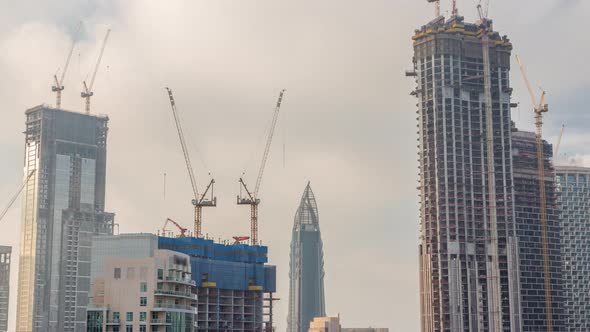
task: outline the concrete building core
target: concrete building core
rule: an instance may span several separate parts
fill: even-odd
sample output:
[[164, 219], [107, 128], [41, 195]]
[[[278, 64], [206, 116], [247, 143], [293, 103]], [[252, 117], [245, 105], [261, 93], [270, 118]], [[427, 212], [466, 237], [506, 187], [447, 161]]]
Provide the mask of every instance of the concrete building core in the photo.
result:
[[89, 289], [91, 236], [97, 234], [112, 234], [114, 215], [105, 211], [106, 150], [108, 117], [76, 113], [41, 105], [26, 111], [24, 178], [32, 173], [22, 193], [22, 211], [16, 328], [16, 332], [40, 332], [85, 331], [87, 298]]
[[[517, 233], [519, 244], [519, 265], [523, 331], [535, 332], [540, 331], [548, 331], [546, 304], [543, 247], [540, 218], [540, 189], [538, 169], [536, 133], [517, 131], [512, 134], [514, 178], [515, 209]], [[551, 160], [552, 156], [552, 146], [543, 140], [545, 176], [546, 208], [548, 235], [551, 296], [552, 324], [553, 331], [565, 331], [563, 286], [561, 266], [561, 253], [560, 226], [557, 205], [555, 174]]]
[[[484, 56], [482, 40], [482, 25], [466, 23], [460, 15], [447, 19], [441, 16], [416, 30], [414, 37], [414, 69], [406, 74], [416, 78], [417, 88], [411, 94], [417, 97], [420, 216], [421, 231], [419, 249], [421, 320], [422, 332], [488, 331], [494, 329], [517, 332], [522, 330], [518, 267], [518, 247], [514, 217], [510, 101], [512, 90], [509, 79], [512, 45], [507, 37], [503, 37], [490, 26], [488, 31], [490, 72], [484, 72]], [[485, 77], [491, 80], [491, 132], [487, 131]], [[492, 177], [496, 186], [492, 196], [489, 189]], [[491, 219], [496, 221], [497, 234], [492, 233]], [[488, 155], [489, 148], [493, 143], [493, 156]], [[488, 172], [490, 162], [493, 166], [493, 173]], [[488, 134], [494, 139], [488, 142]]]
[[557, 184], [558, 182], [557, 199], [560, 215], [561, 225], [560, 229], [562, 268], [565, 302], [565, 319], [566, 331], [590, 331], [590, 216], [590, 168], [574, 166], [556, 166]]
[[311, 320], [315, 317], [325, 317], [324, 275], [323, 247], [319, 225], [319, 219], [316, 199], [308, 182], [296, 213], [292, 235], [290, 254], [290, 284], [288, 310], [288, 332], [304, 332], [308, 330]]
[[11, 261], [12, 247], [8, 246], [0, 246], [0, 332], [7, 332], [8, 330], [9, 298], [10, 300], [10, 269]]

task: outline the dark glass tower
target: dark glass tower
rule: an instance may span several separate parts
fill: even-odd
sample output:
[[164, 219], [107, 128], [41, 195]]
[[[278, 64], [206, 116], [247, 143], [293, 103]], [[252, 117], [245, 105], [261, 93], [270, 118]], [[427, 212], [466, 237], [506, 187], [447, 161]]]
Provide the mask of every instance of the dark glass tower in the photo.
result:
[[291, 245], [290, 258], [290, 290], [289, 297], [288, 332], [304, 332], [308, 331], [310, 323], [315, 317], [325, 317], [323, 253], [317, 206], [315, 198], [309, 183], [308, 183], [295, 216]]
[[557, 166], [556, 170], [558, 186], [557, 199], [559, 209], [561, 226], [561, 245], [562, 269], [565, 301], [566, 331], [590, 331], [590, 204], [590, 168], [574, 166]]
[[[544, 263], [540, 221], [540, 187], [538, 171], [536, 133], [517, 131], [512, 134], [514, 178], [515, 206], [516, 224], [519, 243], [522, 318], [523, 330], [529, 332], [548, 331], [546, 305]], [[565, 331], [563, 282], [561, 269], [560, 236], [560, 228], [557, 204], [555, 173], [551, 160], [553, 154], [551, 145], [543, 141], [545, 175], [546, 208], [548, 232], [549, 257], [551, 297], [552, 319], [552, 327], [554, 332]]]

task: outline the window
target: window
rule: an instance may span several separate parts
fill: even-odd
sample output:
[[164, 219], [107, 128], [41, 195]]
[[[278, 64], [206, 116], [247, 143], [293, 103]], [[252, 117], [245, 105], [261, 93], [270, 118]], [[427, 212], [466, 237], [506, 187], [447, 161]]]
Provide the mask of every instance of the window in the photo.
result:
[[158, 326], [152, 326], [152, 332], [158, 332]]
[[115, 268], [114, 271], [114, 278], [116, 279], [120, 279], [121, 277], [121, 268]]
[[141, 282], [140, 285], [140, 292], [147, 292], [147, 282]]
[[158, 320], [158, 312], [152, 312], [152, 316], [151, 319], [154, 320]]
[[130, 322], [133, 321], [133, 312], [127, 312], [126, 315], [126, 321]]
[[140, 312], [139, 320], [142, 322], [146, 321], [147, 313], [145, 312]]
[[140, 300], [140, 306], [147, 306], [147, 297], [141, 297]]
[[126, 332], [133, 332], [133, 325], [126, 325]]
[[113, 312], [113, 320], [114, 322], [118, 322], [120, 318], [120, 313], [118, 312]]
[[140, 325], [139, 330], [141, 332], [147, 332], [146, 325]]
[[160, 280], [164, 279], [163, 278], [164, 273], [163, 269], [158, 269], [157, 272], [157, 278]]

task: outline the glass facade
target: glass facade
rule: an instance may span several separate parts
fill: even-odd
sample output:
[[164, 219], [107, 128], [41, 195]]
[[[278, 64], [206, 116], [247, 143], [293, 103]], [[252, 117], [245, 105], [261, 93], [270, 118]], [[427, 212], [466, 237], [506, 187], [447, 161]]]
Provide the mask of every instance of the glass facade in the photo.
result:
[[90, 241], [93, 234], [112, 234], [113, 214], [104, 212], [106, 165], [106, 143], [108, 118], [39, 106], [26, 111], [26, 118], [24, 171], [26, 175], [34, 172], [23, 191], [21, 233], [16, 332], [56, 331], [81, 331], [86, 329], [86, 313], [88, 285], [87, 280], [90, 274]]
[[590, 183], [586, 180], [590, 175], [590, 168], [570, 166], [556, 166], [558, 188], [557, 197], [561, 225], [560, 229], [562, 269], [565, 300], [565, 315], [566, 331], [590, 331], [590, 279]]
[[325, 316], [324, 273], [323, 248], [320, 231], [317, 204], [309, 182], [301, 199], [300, 205], [296, 213], [292, 235], [290, 257], [290, 283], [287, 332], [296, 332], [307, 331], [313, 318]]

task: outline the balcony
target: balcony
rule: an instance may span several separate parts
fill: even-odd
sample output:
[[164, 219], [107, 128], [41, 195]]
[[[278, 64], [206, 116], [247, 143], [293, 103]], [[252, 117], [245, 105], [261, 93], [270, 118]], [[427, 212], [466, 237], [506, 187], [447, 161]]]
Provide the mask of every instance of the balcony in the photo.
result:
[[121, 325], [121, 323], [120, 319], [115, 319], [111, 320], [106, 320], [106, 325], [109, 326], [117, 326]]
[[178, 283], [188, 285], [196, 286], [196, 282], [194, 280], [186, 278], [166, 277], [163, 279], [159, 279], [158, 282], [165, 282]]
[[150, 321], [150, 325], [170, 325], [172, 324], [171, 320], [161, 319], [153, 319]]
[[159, 303], [155, 303], [153, 311], [181, 311], [191, 313], [196, 313], [197, 309], [198, 308], [188, 305], [175, 304]]
[[194, 300], [197, 300], [197, 295], [189, 292], [181, 292], [165, 290], [156, 290], [155, 289], [154, 294], [160, 296], [181, 297]]

